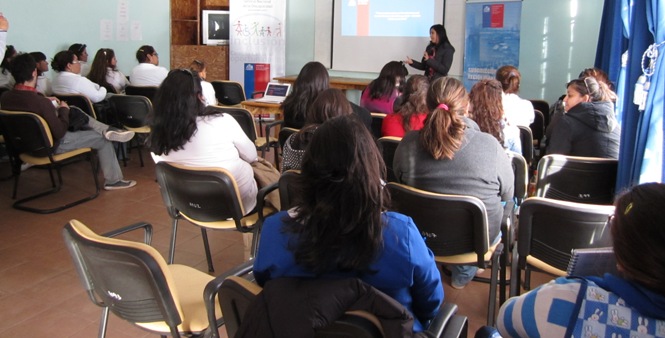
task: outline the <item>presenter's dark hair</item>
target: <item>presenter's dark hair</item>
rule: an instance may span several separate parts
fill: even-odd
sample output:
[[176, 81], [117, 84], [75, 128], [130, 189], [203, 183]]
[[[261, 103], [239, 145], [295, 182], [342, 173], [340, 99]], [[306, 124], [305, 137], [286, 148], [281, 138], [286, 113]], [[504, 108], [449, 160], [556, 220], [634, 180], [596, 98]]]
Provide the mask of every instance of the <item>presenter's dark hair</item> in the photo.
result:
[[665, 239], [665, 212], [662, 207], [665, 203], [665, 185], [661, 183], [646, 183], [634, 187], [627, 192], [618, 197], [615, 203], [615, 212], [610, 226], [613, 242], [614, 251], [619, 268], [624, 278], [635, 282], [661, 295], [665, 295], [665, 246], [663, 246]]
[[468, 108], [469, 102], [468, 95], [462, 83], [458, 80], [451, 77], [441, 77], [434, 81], [429, 88], [427, 96], [427, 105], [430, 112], [420, 133], [420, 142], [424, 149], [436, 160], [445, 159], [453, 159], [454, 154], [459, 150], [464, 134], [465, 124], [461, 118], [465, 113]]
[[113, 69], [115, 67], [111, 65], [111, 61], [115, 55], [113, 49], [101, 48], [96, 52], [95, 56], [91, 65], [90, 71], [87, 76], [91, 81], [107, 89], [108, 92], [112, 93], [116, 93], [115, 88], [107, 81], [106, 77], [109, 67]]
[[452, 45], [449, 40], [446, 30], [444, 26], [440, 24], [436, 24], [432, 26], [431, 25], [430, 30], [434, 30], [439, 38], [439, 42], [438, 45], [443, 45], [447, 44], [451, 46], [452, 48]]
[[427, 77], [423, 75], [413, 75], [407, 80], [402, 97], [402, 102], [396, 112], [402, 116], [402, 124], [405, 132], [411, 131], [411, 117], [415, 114], [427, 113], [428, 109], [426, 103], [426, 98], [429, 85], [429, 81]]
[[76, 57], [76, 54], [71, 51], [67, 50], [65, 51], [61, 51], [55, 54], [51, 62], [51, 66], [54, 71], [59, 72], [66, 71], [68, 64], [72, 63]]
[[298, 206], [296, 219], [288, 224], [286, 231], [297, 234], [299, 241], [290, 247], [298, 264], [317, 274], [321, 274], [335, 270], [343, 271], [370, 272], [369, 267], [382, 248], [384, 223], [381, 213], [386, 210], [389, 200], [387, 190], [383, 188], [383, 180], [386, 171], [381, 155], [371, 134], [357, 116], [350, 114], [330, 119], [321, 125], [314, 134], [303, 158], [301, 176], [297, 186], [301, 192], [302, 200]]
[[139, 63], [144, 63], [148, 62], [148, 55], [152, 55], [156, 53], [155, 48], [149, 45], [143, 45], [137, 50], [136, 54], [136, 58]]
[[186, 69], [171, 70], [160, 86], [155, 96], [153, 113], [147, 117], [151, 130], [147, 143], [149, 150], [158, 155], [167, 155], [171, 151], [181, 150], [197, 130], [196, 118], [204, 113], [205, 105], [200, 98], [202, 94], [201, 81], [198, 75]]
[[281, 104], [281, 108], [285, 115], [289, 115], [289, 120], [295, 120], [304, 121], [305, 114], [319, 93], [329, 88], [329, 77], [328, 72], [324, 65], [319, 62], [313, 61], [304, 65], [294, 83], [291, 92]]
[[366, 90], [369, 90], [370, 99], [382, 99], [388, 100], [396, 88], [400, 89], [408, 74], [408, 71], [402, 62], [396, 61], [391, 61], [386, 64], [382, 68], [378, 78], [370, 82]]
[[28, 54], [20, 54], [12, 60], [11, 74], [17, 84], [22, 84], [29, 81], [33, 79], [33, 73], [36, 68], [36, 62], [32, 55]]

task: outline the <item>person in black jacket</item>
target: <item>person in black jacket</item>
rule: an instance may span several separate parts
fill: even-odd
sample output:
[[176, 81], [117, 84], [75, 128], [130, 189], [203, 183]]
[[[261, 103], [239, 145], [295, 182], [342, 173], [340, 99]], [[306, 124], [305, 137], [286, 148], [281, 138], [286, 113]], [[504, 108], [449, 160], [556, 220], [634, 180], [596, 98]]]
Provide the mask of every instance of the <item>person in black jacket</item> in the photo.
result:
[[547, 148], [547, 154], [560, 154], [574, 156], [596, 157], [618, 159], [620, 137], [621, 131], [615, 116], [613, 102], [616, 96], [605, 83], [597, 81], [593, 76], [571, 80], [567, 85], [567, 93], [564, 99], [564, 107], [566, 112], [553, 128], [551, 138]]
[[430, 42], [424, 52], [421, 62], [416, 61], [407, 56], [407, 58], [404, 62], [417, 69], [425, 71], [425, 74], [431, 82], [440, 77], [447, 76], [452, 64], [453, 56], [455, 50], [448, 38], [444, 26], [440, 24], [435, 24], [430, 29]]

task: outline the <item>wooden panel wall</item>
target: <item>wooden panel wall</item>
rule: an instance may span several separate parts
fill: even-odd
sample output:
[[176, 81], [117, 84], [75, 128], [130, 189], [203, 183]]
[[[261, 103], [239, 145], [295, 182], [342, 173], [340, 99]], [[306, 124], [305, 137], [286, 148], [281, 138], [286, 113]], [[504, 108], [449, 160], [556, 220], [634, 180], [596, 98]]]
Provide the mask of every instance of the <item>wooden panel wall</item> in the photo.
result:
[[220, 80], [228, 80], [229, 76], [228, 72], [229, 66], [229, 55], [228, 46], [185, 45], [171, 45], [171, 69], [184, 68], [188, 68], [192, 61], [196, 59], [205, 62], [207, 73], [207, 81]]

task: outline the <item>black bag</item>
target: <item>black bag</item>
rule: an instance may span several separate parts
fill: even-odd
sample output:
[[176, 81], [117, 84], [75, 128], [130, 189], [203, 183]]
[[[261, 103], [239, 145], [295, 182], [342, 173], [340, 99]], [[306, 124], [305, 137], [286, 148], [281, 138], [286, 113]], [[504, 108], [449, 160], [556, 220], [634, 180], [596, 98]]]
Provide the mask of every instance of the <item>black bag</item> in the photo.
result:
[[90, 116], [83, 111], [79, 108], [75, 106], [70, 106], [69, 115], [69, 122], [68, 131], [73, 132], [81, 130], [85, 130], [89, 129], [88, 124]]

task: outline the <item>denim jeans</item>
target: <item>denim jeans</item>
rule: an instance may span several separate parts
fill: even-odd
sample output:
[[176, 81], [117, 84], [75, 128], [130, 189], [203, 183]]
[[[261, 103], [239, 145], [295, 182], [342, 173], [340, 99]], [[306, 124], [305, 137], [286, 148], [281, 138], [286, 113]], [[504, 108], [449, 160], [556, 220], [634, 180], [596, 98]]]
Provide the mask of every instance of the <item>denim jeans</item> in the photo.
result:
[[[451, 284], [460, 287], [464, 286], [470, 282], [474, 277], [478, 269], [477, 265], [457, 265], [453, 266], [449, 266], [451, 273]], [[496, 239], [489, 245], [491, 246], [497, 244], [501, 239], [501, 231]]]

